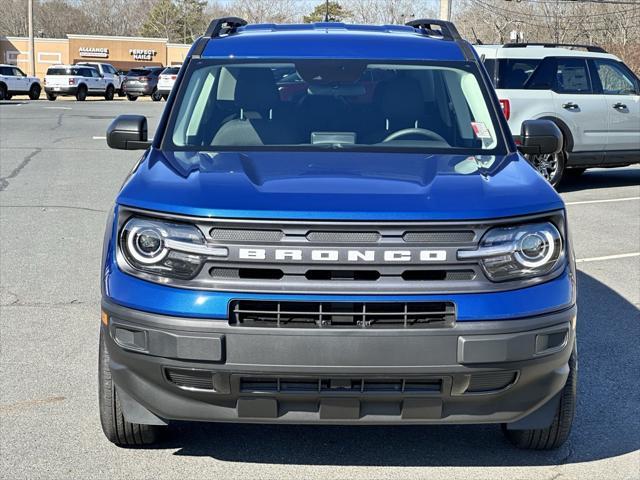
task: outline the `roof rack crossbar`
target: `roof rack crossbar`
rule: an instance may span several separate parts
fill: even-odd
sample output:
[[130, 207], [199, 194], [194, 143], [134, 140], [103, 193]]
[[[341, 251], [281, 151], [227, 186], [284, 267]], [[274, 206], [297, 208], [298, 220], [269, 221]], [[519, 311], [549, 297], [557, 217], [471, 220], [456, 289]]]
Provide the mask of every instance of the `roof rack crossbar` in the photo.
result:
[[538, 46], [546, 48], [566, 47], [581, 48], [585, 49], [590, 52], [599, 53], [607, 53], [605, 49], [601, 47], [593, 45], [576, 44], [564, 43], [511, 43], [507, 44], [503, 44], [503, 48], [521, 48], [529, 46]]
[[[461, 40], [461, 37], [456, 27], [452, 22], [436, 19], [417, 19], [404, 24], [406, 25], [423, 31], [429, 35], [442, 35], [443, 38], [450, 40]], [[439, 27], [439, 30], [431, 27]]]
[[249, 23], [245, 20], [237, 17], [223, 17], [214, 19], [211, 21], [206, 31], [204, 36], [208, 38], [216, 38], [234, 33], [239, 27], [243, 27]]

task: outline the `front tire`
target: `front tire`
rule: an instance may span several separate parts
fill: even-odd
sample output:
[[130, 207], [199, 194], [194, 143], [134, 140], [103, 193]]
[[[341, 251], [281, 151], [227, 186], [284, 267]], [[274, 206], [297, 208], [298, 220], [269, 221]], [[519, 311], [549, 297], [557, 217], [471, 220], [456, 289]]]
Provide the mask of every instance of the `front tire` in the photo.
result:
[[156, 102], [161, 100], [162, 98], [162, 97], [156, 89], [154, 89], [151, 95], [152, 101]]
[[137, 96], [133, 95], [131, 95], [127, 94], [127, 99], [132, 102], [137, 100], [138, 98]]
[[106, 101], [110, 101], [113, 100], [115, 92], [113, 85], [108, 85], [106, 90], [105, 93], [105, 97], [104, 97]]
[[527, 160], [541, 176], [547, 180], [555, 189], [562, 179], [565, 172], [566, 159], [567, 157], [563, 149], [563, 151], [553, 154], [546, 154], [526, 155], [525, 157]]
[[560, 401], [554, 419], [549, 427], [541, 429], [515, 430], [508, 430], [504, 424], [501, 426], [506, 437], [518, 448], [536, 450], [551, 450], [556, 449], [563, 445], [569, 436], [575, 412], [577, 396], [577, 352], [575, 348], [569, 360], [570, 371], [567, 381], [560, 394]]
[[0, 101], [4, 100], [8, 100], [8, 91], [6, 85], [2, 84], [0, 84]]
[[81, 85], [82, 86], [79, 86], [77, 91], [76, 94], [76, 100], [79, 101], [85, 101], [87, 96], [87, 89], [86, 87]]
[[55, 101], [57, 98], [58, 97], [54, 94], [49, 92], [46, 92], [46, 96], [47, 100], [51, 101]]
[[163, 427], [155, 425], [146, 425], [127, 422], [124, 417], [116, 389], [113, 383], [109, 366], [110, 358], [102, 328], [100, 332], [99, 357], [99, 410], [101, 423], [103, 431], [108, 440], [119, 446], [135, 446], [148, 445], [156, 442]]

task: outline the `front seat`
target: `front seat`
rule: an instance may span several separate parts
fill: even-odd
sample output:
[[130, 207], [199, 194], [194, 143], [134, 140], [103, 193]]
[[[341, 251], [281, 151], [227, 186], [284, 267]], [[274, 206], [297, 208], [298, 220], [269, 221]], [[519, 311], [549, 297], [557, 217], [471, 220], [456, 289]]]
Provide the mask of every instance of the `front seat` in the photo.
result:
[[290, 144], [295, 143], [296, 137], [287, 122], [280, 110], [280, 98], [273, 73], [270, 68], [240, 68], [238, 74], [234, 94], [234, 104], [237, 111], [230, 117], [226, 119], [212, 140], [212, 146], [252, 146]]
[[389, 135], [400, 130], [410, 128], [424, 128], [425, 109], [423, 94], [418, 80], [407, 77], [398, 77], [380, 83], [376, 88], [373, 101], [377, 111], [376, 128], [371, 135], [371, 143], [379, 143]]

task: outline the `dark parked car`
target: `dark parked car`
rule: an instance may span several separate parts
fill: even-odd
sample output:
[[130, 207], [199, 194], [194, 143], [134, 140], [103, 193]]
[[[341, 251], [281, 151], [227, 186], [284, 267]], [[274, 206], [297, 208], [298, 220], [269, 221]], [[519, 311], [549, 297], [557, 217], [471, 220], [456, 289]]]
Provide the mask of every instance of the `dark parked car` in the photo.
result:
[[135, 101], [139, 96], [150, 95], [153, 101], [157, 101], [161, 100], [161, 96], [157, 89], [157, 86], [160, 73], [164, 70], [164, 67], [144, 67], [130, 70], [127, 74], [123, 83], [123, 90], [129, 101]]

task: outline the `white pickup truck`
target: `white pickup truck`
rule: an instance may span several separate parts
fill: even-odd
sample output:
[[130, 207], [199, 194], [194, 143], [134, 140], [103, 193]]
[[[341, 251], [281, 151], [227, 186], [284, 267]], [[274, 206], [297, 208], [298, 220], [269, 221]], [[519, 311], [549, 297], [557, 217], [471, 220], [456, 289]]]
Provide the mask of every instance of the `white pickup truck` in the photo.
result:
[[7, 100], [11, 99], [13, 95], [29, 95], [30, 99], [35, 100], [40, 97], [41, 89], [40, 81], [37, 77], [29, 76], [23, 73], [21, 69], [12, 65], [0, 64], [0, 100]]
[[84, 101], [87, 96], [102, 96], [107, 100], [112, 100], [115, 92], [115, 87], [112, 81], [102, 76], [95, 68], [81, 65], [57, 65], [49, 68], [45, 77], [45, 91], [48, 100], [55, 101], [58, 96], [75, 96], [78, 101]]

